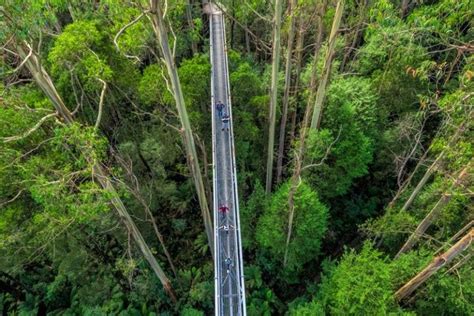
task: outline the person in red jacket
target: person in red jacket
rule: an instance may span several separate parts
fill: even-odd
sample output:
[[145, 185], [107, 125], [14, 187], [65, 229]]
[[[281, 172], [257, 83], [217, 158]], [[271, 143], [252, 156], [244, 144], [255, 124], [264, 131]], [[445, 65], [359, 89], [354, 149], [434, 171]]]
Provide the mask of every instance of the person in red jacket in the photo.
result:
[[223, 214], [226, 214], [229, 210], [229, 208], [225, 205], [221, 205], [223, 206], [220, 206], [218, 210]]

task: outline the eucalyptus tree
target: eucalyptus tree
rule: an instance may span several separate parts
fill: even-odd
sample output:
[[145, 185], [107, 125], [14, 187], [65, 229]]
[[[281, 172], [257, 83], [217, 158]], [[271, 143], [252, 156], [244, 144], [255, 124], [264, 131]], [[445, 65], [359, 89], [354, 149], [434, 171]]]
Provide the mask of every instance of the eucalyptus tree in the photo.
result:
[[[170, 281], [154, 256], [151, 250], [118, 194], [107, 173], [98, 161], [94, 161], [92, 156], [85, 156], [89, 160], [93, 167], [93, 172], [96, 176], [95, 178], [103, 188], [111, 197], [110, 201], [134, 239], [143, 255], [163, 285], [164, 288], [175, 302], [176, 298]], [[59, 115], [66, 125], [74, 123], [74, 117], [64, 103], [49, 75], [43, 66], [40, 58], [36, 52], [34, 52], [32, 46], [26, 42], [17, 41], [14, 48], [20, 57], [21, 57], [36, 83], [50, 100]], [[30, 48], [27, 54], [26, 47]]]
[[[315, 259], [319, 256], [323, 239], [327, 230], [328, 214], [328, 209], [319, 199], [318, 194], [303, 182], [298, 186], [294, 195], [294, 203], [290, 209], [287, 203], [289, 194], [291, 189], [291, 183], [287, 182], [281, 186], [272, 196], [271, 200], [263, 215], [259, 219], [256, 231], [256, 239], [261, 248], [267, 249], [277, 262], [283, 262], [283, 271], [288, 271], [292, 273], [297, 273], [301, 271], [305, 263]], [[295, 214], [293, 226], [295, 231], [291, 239], [288, 243], [287, 236], [287, 223], [288, 213], [291, 209]]]
[[296, 23], [297, 5], [297, 0], [290, 0], [287, 9], [289, 21], [288, 20], [289, 26], [287, 34], [288, 39], [287, 44], [286, 54], [285, 71], [284, 94], [282, 102], [282, 113], [279, 134], [279, 139], [277, 161], [277, 177], [276, 181], [278, 184], [281, 180], [282, 174], [282, 167], [286, 134], [286, 130], [288, 111], [291, 84], [292, 64], [293, 49], [295, 34]]
[[161, 51], [171, 84], [171, 87], [175, 101], [182, 127], [181, 131], [184, 135], [184, 141], [187, 155], [187, 159], [193, 176], [195, 186], [198, 196], [201, 212], [211, 252], [213, 255], [213, 226], [210, 214], [205, 188], [195, 144], [193, 133], [187, 111], [174, 57], [173, 53], [169, 45], [167, 26], [164, 20], [160, 0], [150, 0], [150, 8], [149, 12], [151, 16], [152, 25], [161, 49]]
[[317, 91], [311, 123], [311, 129], [319, 129], [324, 100], [325, 98], [328, 79], [330, 74], [333, 57], [335, 52], [336, 40], [340, 25], [344, 8], [344, 0], [338, 0], [332, 26], [330, 35], [328, 41], [328, 46], [324, 62], [323, 71], [319, 84]]
[[273, 27], [272, 59], [271, 81], [270, 94], [270, 100], [268, 120], [269, 121], [267, 157], [266, 172], [266, 194], [270, 193], [272, 187], [273, 175], [274, 142], [275, 138], [275, 130], [278, 87], [278, 78], [280, 62], [280, 54], [281, 46], [280, 48], [281, 26], [282, 4], [282, 0], [275, 0], [274, 5], [275, 10], [274, 14]]
[[[297, 189], [301, 181], [301, 175], [303, 168], [303, 163], [305, 148], [305, 143], [307, 139], [310, 117], [313, 110], [313, 105], [311, 101], [311, 91], [310, 93], [309, 100], [300, 129], [300, 133], [299, 140], [296, 151], [295, 150], [293, 173], [290, 182], [290, 187], [288, 195], [288, 205], [289, 209], [288, 216], [288, 225], [287, 234], [284, 257], [284, 264], [286, 264], [288, 255], [290, 241], [292, 236], [294, 213], [295, 213], [294, 206], [294, 197]], [[340, 0], [338, 3], [333, 23], [333, 27], [331, 31], [332, 36], [329, 40], [334, 42], [339, 26], [342, 15], [343, 6], [342, 1], [344, 0]], [[313, 57], [317, 59], [317, 56]]]
[[[16, 72], [25, 66], [34, 82], [51, 102], [63, 124], [70, 125], [76, 123], [75, 117], [66, 105], [57, 89], [55, 84], [45, 67], [47, 63], [42, 59], [40, 50], [44, 39], [43, 33], [49, 34], [48, 25], [55, 25], [56, 31], [61, 32], [62, 28], [59, 24], [56, 15], [66, 8], [63, 3], [53, 6], [49, 15], [44, 15], [40, 6], [29, 6], [25, 7], [23, 3], [12, 2], [0, 8], [1, 12], [5, 19], [5, 32], [1, 35], [8, 38], [3, 49], [20, 58], [20, 65], [16, 68]], [[172, 299], [176, 301], [175, 294], [169, 279], [160, 265], [118, 193], [112, 181], [110, 176], [96, 156], [93, 149], [85, 148], [82, 154], [91, 166], [94, 179], [110, 197], [110, 203], [117, 212], [120, 219], [137, 245], [141, 253]], [[103, 84], [98, 107], [102, 111], [107, 86], [106, 82], [101, 78], [99, 69], [103, 69], [96, 54], [91, 51], [89, 62], [94, 70], [90, 73], [94, 81]], [[100, 123], [101, 112], [98, 116], [95, 125], [97, 130]], [[19, 11], [23, 12], [23, 16], [19, 15]], [[75, 53], [81, 54], [82, 50]], [[69, 40], [68, 44], [73, 43]]]

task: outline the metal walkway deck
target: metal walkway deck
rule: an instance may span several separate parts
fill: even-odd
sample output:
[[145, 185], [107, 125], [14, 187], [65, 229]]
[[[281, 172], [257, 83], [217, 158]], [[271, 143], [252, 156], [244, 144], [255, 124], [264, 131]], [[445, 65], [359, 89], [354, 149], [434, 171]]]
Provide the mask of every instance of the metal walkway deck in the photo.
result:
[[[240, 226], [238, 194], [237, 186], [232, 116], [225, 35], [225, 25], [223, 15], [219, 8], [211, 3], [209, 7], [210, 35], [210, 55], [212, 68], [211, 81], [212, 107], [213, 163], [213, 200], [215, 241], [214, 245], [215, 287], [215, 315], [246, 315], [245, 293]], [[216, 107], [220, 100], [224, 107], [220, 114]], [[228, 124], [224, 124], [222, 119], [226, 114], [230, 117]]]

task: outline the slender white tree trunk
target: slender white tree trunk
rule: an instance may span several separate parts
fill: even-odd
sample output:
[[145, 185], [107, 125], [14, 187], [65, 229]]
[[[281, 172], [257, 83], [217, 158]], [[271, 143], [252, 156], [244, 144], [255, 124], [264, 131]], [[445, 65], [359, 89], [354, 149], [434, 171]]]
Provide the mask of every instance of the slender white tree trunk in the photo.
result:
[[339, 0], [337, 4], [336, 10], [328, 43], [328, 47], [323, 68], [323, 73], [320, 80], [317, 92], [311, 124], [311, 129], [319, 129], [322, 111], [327, 88], [327, 84], [332, 64], [332, 60], [335, 50], [336, 39], [337, 35], [340, 25], [344, 8], [344, 0]]
[[440, 269], [444, 266], [448, 264], [457, 256], [464, 251], [470, 247], [474, 238], [474, 229], [471, 229], [467, 234], [454, 245], [444, 253], [436, 257], [420, 272], [399, 289], [395, 294], [395, 298], [400, 301], [412, 294], [415, 290]]
[[153, 28], [159, 42], [171, 85], [179, 116], [181, 122], [188, 163], [191, 169], [197, 193], [206, 232], [211, 252], [213, 255], [213, 226], [205, 191], [194, 139], [190, 123], [186, 108], [175, 61], [170, 48], [166, 25], [163, 19], [161, 8], [158, 0], [150, 0], [151, 15]]
[[[292, 176], [290, 180], [291, 186], [289, 191], [287, 204], [289, 209], [288, 223], [287, 236], [286, 240], [283, 264], [286, 266], [288, 258], [289, 245], [291, 240], [293, 227], [294, 213], [294, 197], [298, 187], [301, 182], [301, 178], [302, 166], [304, 157], [305, 143], [306, 138], [309, 127], [310, 119], [313, 107], [313, 99], [314, 89], [310, 89], [306, 108], [302, 124], [300, 130], [299, 141], [294, 158], [294, 167]], [[320, 9], [319, 19], [320, 23], [318, 23], [319, 29], [316, 38], [316, 44], [314, 62], [316, 64], [319, 54], [319, 48], [322, 41], [323, 27], [322, 18], [326, 9], [326, 2], [324, 1]], [[313, 71], [312, 77], [314, 76], [311, 80], [315, 80], [315, 73]]]
[[283, 105], [281, 121], [279, 135], [279, 142], [277, 162], [277, 177], [276, 182], [280, 183], [282, 175], [282, 167], [285, 143], [286, 135], [286, 129], [289, 99], [290, 94], [291, 82], [292, 60], [292, 56], [294, 40], [295, 26], [295, 20], [296, 20], [294, 16], [295, 12], [296, 0], [290, 0], [289, 5], [288, 12], [290, 21], [289, 22], [290, 26], [288, 32], [287, 54], [286, 58], [285, 69], [285, 83], [283, 101]]
[[272, 66], [270, 98], [269, 119], [268, 150], [266, 172], [266, 192], [267, 194], [271, 192], [272, 185], [274, 149], [275, 131], [278, 84], [278, 78], [280, 59], [280, 42], [281, 24], [282, 0], [274, 0], [275, 9], [273, 39]]
[[449, 190], [443, 193], [441, 197], [436, 204], [420, 223], [412, 235], [408, 239], [405, 243], [394, 258], [398, 258], [402, 254], [412, 249], [412, 248], [418, 241], [421, 236], [425, 233], [428, 228], [438, 216], [443, 209], [451, 200], [455, 189], [460, 186], [468, 175], [469, 164], [460, 173], [454, 182]]

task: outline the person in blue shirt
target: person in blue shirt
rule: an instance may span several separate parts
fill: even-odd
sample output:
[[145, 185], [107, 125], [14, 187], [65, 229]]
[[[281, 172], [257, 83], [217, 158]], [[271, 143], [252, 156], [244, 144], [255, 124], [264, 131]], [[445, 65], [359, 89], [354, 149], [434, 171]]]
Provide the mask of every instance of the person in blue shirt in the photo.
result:
[[216, 107], [219, 119], [220, 117], [221, 119], [223, 115], [223, 111], [225, 107], [226, 106], [222, 103], [223, 102], [219, 100], [216, 105]]

